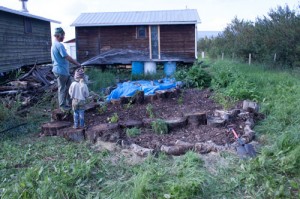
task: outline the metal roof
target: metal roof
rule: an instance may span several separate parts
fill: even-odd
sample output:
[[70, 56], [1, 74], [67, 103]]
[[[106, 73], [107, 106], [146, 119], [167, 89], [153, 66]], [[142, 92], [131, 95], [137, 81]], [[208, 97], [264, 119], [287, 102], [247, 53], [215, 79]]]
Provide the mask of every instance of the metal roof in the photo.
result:
[[56, 23], [60, 24], [61, 22], [53, 20], [38, 16], [34, 15], [24, 12], [15, 10], [1, 6], [0, 7], [0, 11], [2, 11], [10, 13], [19, 15], [31, 18], [33, 18], [45, 21]]
[[200, 19], [198, 13], [196, 9], [187, 9], [183, 10], [172, 10], [150, 11], [145, 11], [123, 12], [109, 12], [87, 13], [83, 13], [70, 25], [75, 27], [92, 26], [113, 26], [136, 25], [152, 25], [175, 24], [195, 24], [200, 23]]

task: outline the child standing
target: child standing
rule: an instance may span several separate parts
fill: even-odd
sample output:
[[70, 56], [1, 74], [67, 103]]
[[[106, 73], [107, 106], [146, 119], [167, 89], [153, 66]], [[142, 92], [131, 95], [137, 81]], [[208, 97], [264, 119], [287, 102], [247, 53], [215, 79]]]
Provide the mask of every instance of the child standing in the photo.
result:
[[84, 107], [86, 99], [89, 95], [89, 91], [87, 86], [84, 81], [84, 70], [81, 68], [80, 68], [75, 71], [74, 79], [76, 80], [70, 85], [69, 91], [70, 97], [72, 100], [72, 109], [74, 113], [74, 128], [80, 128], [78, 127], [84, 128]]

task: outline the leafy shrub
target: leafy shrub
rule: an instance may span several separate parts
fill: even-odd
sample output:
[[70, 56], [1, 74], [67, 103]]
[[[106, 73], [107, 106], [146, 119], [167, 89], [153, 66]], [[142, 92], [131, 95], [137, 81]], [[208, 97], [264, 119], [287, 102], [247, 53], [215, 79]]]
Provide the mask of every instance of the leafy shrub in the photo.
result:
[[154, 132], [158, 134], [167, 134], [168, 132], [168, 128], [167, 124], [164, 120], [160, 119], [158, 119], [154, 121], [151, 124], [151, 126]]
[[211, 82], [211, 75], [200, 67], [201, 66], [195, 65], [193, 65], [190, 69], [186, 70], [184, 69], [179, 71], [175, 73], [175, 78], [178, 80], [183, 81], [186, 86], [189, 87], [205, 88], [210, 86]]
[[117, 113], [114, 113], [113, 116], [112, 116], [106, 119], [110, 122], [108, 123], [117, 123], [119, 121], [119, 117]]
[[132, 137], [136, 136], [141, 134], [141, 130], [135, 127], [134, 128], [130, 128], [126, 129], [126, 132], [127, 136]]
[[151, 104], [147, 104], [146, 109], [146, 111], [150, 118], [154, 118], [155, 116], [155, 115], [153, 111], [153, 106]]

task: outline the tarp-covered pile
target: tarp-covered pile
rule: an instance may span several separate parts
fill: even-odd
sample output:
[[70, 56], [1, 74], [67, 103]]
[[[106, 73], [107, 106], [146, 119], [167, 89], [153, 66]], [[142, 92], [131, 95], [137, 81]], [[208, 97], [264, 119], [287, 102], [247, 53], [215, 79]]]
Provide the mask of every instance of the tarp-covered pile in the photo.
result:
[[155, 91], [164, 90], [175, 88], [181, 84], [181, 82], [177, 82], [173, 79], [164, 78], [162, 81], [154, 80], [156, 81], [149, 81], [143, 80], [126, 82], [118, 84], [116, 90], [115, 88], [107, 98], [107, 102], [113, 99], [118, 99], [121, 97], [131, 97], [138, 91], [144, 91], [144, 95], [154, 95]]

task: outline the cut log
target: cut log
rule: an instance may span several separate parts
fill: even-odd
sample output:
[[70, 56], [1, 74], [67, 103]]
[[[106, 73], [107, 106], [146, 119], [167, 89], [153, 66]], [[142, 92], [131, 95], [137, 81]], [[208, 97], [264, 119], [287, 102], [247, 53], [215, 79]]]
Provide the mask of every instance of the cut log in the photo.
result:
[[143, 122], [138, 120], [126, 120], [128, 121], [119, 122], [120, 127], [125, 128], [132, 128], [134, 127], [139, 128], [143, 126]]
[[132, 98], [133, 103], [137, 103], [140, 104], [144, 103], [144, 91], [137, 91]]
[[15, 86], [0, 86], [0, 91], [4, 91], [17, 90], [21, 89], [23, 88], [19, 88]]
[[233, 118], [231, 114], [230, 113], [230, 112], [223, 110], [215, 110], [214, 112], [214, 116], [217, 117], [219, 117], [224, 120], [227, 121], [231, 120]]
[[92, 102], [85, 105], [85, 111], [88, 112], [95, 110], [99, 107], [100, 107], [100, 104], [96, 102]]
[[218, 128], [221, 127], [225, 126], [226, 122], [227, 121], [219, 117], [208, 117], [207, 121], [207, 125], [210, 126]]
[[28, 89], [28, 82], [26, 81], [12, 81], [8, 83], [8, 84], [17, 88], [18, 89]]
[[85, 130], [83, 129], [75, 129], [71, 127], [72, 128], [68, 128], [62, 129], [60, 130], [57, 135], [63, 137], [69, 141], [80, 142], [84, 141], [85, 139]]
[[191, 143], [182, 141], [180, 140], [176, 140], [175, 145], [182, 146], [184, 146], [191, 150], [193, 149], [195, 145]]
[[163, 152], [169, 155], [174, 155], [176, 156], [185, 154], [189, 149], [190, 151], [190, 148], [186, 146], [181, 145], [169, 146], [162, 145], [160, 149]]
[[203, 154], [211, 152], [211, 151], [216, 152], [222, 149], [222, 147], [220, 146], [218, 146], [212, 142], [206, 142], [202, 143], [196, 143], [195, 146], [195, 151], [196, 151]]
[[72, 116], [71, 112], [64, 112], [60, 109], [56, 109], [52, 111], [51, 116], [51, 120], [54, 121], [68, 121], [72, 120], [73, 116]]
[[34, 78], [35, 77], [46, 86], [49, 86], [50, 84], [50, 82], [45, 78], [36, 70], [34, 70], [32, 74], [33, 74]]
[[195, 126], [202, 125], [206, 125], [207, 123], [207, 117], [205, 112], [198, 112], [194, 113], [187, 113], [186, 112], [185, 117], [187, 117], [188, 124]]
[[128, 104], [131, 100], [133, 98], [129, 97], [122, 96], [120, 99], [120, 103], [123, 104]]
[[115, 142], [121, 138], [122, 137], [121, 130], [118, 124], [100, 124], [90, 128], [86, 131], [86, 135], [87, 139], [93, 143], [97, 141], [97, 139], [99, 139], [103, 141]]
[[114, 105], [120, 105], [121, 103], [119, 99], [113, 99], [109, 101]]
[[173, 118], [165, 120], [165, 121], [167, 124], [169, 129], [171, 130], [177, 128], [181, 128], [187, 125], [187, 117], [181, 117], [179, 118]]
[[4, 91], [0, 92], [0, 95], [12, 95], [20, 93], [24, 94], [29, 92], [27, 91], [15, 90], [11, 90], [9, 91]]
[[58, 135], [61, 129], [66, 128], [71, 126], [72, 124], [71, 122], [61, 121], [54, 121], [56, 122], [51, 122], [43, 124], [42, 127], [42, 133], [47, 136], [54, 136]]
[[152, 103], [159, 98], [158, 97], [157, 95], [148, 95], [144, 97], [145, 102], [148, 103]]
[[129, 148], [130, 149], [136, 154], [139, 156], [144, 157], [151, 155], [153, 153], [153, 149], [145, 148], [140, 146], [136, 144], [131, 144]]

